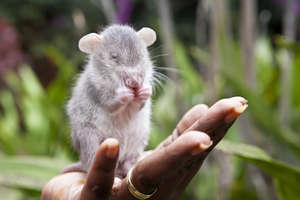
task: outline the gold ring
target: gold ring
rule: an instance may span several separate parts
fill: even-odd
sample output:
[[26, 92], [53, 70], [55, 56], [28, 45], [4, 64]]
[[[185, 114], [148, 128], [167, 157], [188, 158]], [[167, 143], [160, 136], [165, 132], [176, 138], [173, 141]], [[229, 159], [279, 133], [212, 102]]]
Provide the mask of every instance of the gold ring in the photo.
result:
[[140, 200], [144, 200], [148, 199], [154, 195], [157, 191], [157, 187], [154, 192], [150, 194], [144, 194], [137, 190], [133, 184], [132, 183], [132, 173], [133, 169], [132, 167], [128, 173], [128, 179], [127, 177], [128, 183], [128, 189], [131, 194], [136, 198]]

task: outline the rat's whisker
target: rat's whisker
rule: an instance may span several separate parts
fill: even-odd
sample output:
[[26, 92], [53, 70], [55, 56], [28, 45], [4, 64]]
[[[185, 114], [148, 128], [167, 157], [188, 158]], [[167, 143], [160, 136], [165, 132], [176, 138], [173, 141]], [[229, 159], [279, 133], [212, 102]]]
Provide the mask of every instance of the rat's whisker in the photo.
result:
[[162, 83], [163, 81], [167, 81], [168, 79], [169, 78], [165, 75], [159, 72], [154, 71], [153, 76], [154, 81], [160, 85], [162, 85]]
[[164, 54], [159, 54], [151, 57], [151, 59], [159, 58], [160, 57], [166, 56], [170, 55], [166, 53]]
[[160, 72], [156, 71], [153, 73], [153, 75], [154, 77], [159, 79], [160, 80], [166, 81], [169, 80], [169, 77], [166, 75]]
[[152, 80], [151, 83], [152, 81], [153, 90], [153, 94], [156, 94], [158, 90], [159, 88], [160, 90], [163, 86], [162, 81], [155, 77], [154, 76]]
[[155, 71], [159, 70], [168, 71], [172, 72], [179, 73], [179, 69], [171, 67], [162, 67], [154, 66]]
[[162, 50], [163, 45], [159, 45], [156, 47], [150, 47], [149, 53], [150, 52], [151, 53], [158, 50]]

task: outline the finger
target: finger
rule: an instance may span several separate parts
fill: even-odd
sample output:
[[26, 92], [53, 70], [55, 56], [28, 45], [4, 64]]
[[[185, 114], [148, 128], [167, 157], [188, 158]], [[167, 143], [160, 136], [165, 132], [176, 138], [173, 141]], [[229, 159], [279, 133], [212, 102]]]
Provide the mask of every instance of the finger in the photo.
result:
[[178, 130], [178, 135], [180, 135], [182, 133], [193, 124], [203, 116], [205, 115], [208, 109], [208, 106], [204, 104], [200, 104], [191, 108], [183, 117], [179, 122], [177, 126], [176, 125], [177, 132]]
[[248, 105], [247, 104], [247, 100], [241, 97], [231, 97], [233, 98], [224, 99], [220, 100], [207, 110], [207, 113], [202, 118], [198, 120], [189, 128], [185, 131], [191, 131], [193, 130], [202, 131], [206, 133], [210, 134], [210, 132], [225, 124], [229, 124], [230, 125], [238, 116], [244, 112]]
[[177, 125], [175, 129], [171, 135], [161, 143], [160, 144], [157, 148], [158, 149], [163, 148], [169, 145], [188, 128], [199, 119], [206, 114], [207, 110], [208, 110], [208, 106], [204, 104], [200, 104], [191, 108], [182, 118]]
[[[132, 172], [132, 181], [135, 187], [141, 192], [147, 194], [151, 194], [159, 185], [161, 181], [172, 174], [172, 173], [176, 172], [179, 167], [183, 165], [185, 161], [199, 153], [204, 151], [211, 145], [211, 141], [207, 134], [193, 131], [183, 135], [179, 137], [171, 144], [165, 148], [154, 152], [139, 162], [138, 162]], [[120, 198], [127, 199], [125, 198], [132, 197], [127, 188], [127, 183], [123, 183], [119, 192]]]
[[111, 192], [112, 186], [114, 179], [114, 173], [116, 165], [118, 159], [119, 147], [119, 142], [115, 139], [106, 139], [101, 145], [99, 149], [96, 153], [92, 166], [88, 174], [87, 181], [83, 188], [80, 199], [85, 200], [87, 199], [92, 200], [100, 199], [104, 200], [108, 199]]

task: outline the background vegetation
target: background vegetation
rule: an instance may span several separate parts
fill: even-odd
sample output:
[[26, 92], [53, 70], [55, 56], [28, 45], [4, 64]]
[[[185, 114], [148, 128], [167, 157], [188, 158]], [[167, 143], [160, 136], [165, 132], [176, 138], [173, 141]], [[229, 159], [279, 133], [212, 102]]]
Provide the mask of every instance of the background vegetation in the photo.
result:
[[137, 29], [147, 25], [157, 31], [159, 40], [150, 50], [158, 70], [168, 76], [157, 89], [154, 97], [152, 133], [149, 148], [153, 148], [171, 132], [182, 115], [193, 105], [200, 103], [206, 103], [210, 105], [218, 99], [238, 95], [249, 99], [249, 107], [247, 111], [230, 130], [225, 139], [210, 156], [181, 199], [191, 200], [195, 199], [233, 199], [295, 200], [299, 199], [300, 171], [300, 61], [299, 26], [300, 2], [295, 0], [242, 0], [194, 0], [186, 1], [150, 0], [146, 1], [130, 0], [90, 0], [86, 1], [72, 0], [54, 0], [50, 1], [36, 0], [1, 0], [0, 9], [0, 200], [15, 200], [38, 199], [43, 185], [69, 163], [78, 158], [71, 147], [68, 120], [65, 113], [65, 105], [70, 95], [71, 87], [84, 63], [84, 55], [77, 50], [77, 41], [82, 35], [93, 31], [97, 31], [109, 23], [129, 23]]

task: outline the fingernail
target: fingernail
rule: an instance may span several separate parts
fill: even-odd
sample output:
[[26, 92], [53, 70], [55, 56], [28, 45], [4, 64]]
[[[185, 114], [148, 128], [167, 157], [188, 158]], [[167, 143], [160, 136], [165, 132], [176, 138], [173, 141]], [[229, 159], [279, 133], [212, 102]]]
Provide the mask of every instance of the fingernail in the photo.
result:
[[208, 144], [200, 143], [200, 148], [202, 148], [204, 150], [208, 149], [213, 143], [213, 141], [209, 141], [211, 142]]
[[115, 158], [117, 156], [119, 149], [119, 142], [117, 140], [113, 139], [107, 139], [105, 142], [107, 146], [106, 152], [106, 156], [110, 158]]
[[241, 114], [242, 113], [247, 109], [248, 105], [249, 104], [243, 104], [242, 106], [236, 107], [234, 109], [235, 112]]
[[209, 141], [211, 142], [208, 144], [201, 143], [192, 151], [192, 155], [196, 155], [208, 149], [213, 143], [213, 141]]
[[225, 122], [228, 123], [232, 122], [233, 121], [240, 115], [245, 111], [248, 106], [248, 104], [244, 104], [244, 105], [237, 107], [233, 108], [233, 111], [225, 118]]

